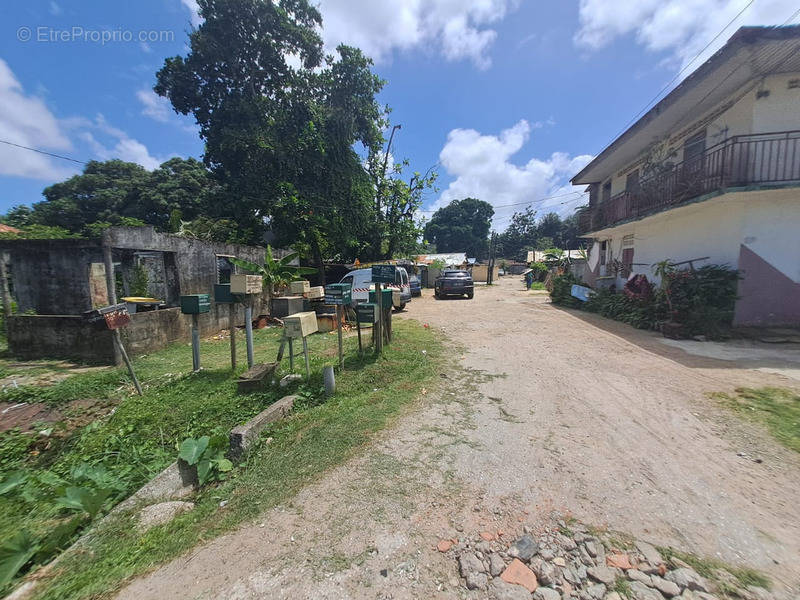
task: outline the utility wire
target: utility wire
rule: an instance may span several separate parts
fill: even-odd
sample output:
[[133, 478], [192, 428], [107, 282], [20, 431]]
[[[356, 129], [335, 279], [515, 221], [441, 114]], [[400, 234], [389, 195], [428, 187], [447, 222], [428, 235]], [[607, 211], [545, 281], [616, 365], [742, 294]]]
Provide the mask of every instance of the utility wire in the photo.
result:
[[22, 145], [18, 144], [5, 140], [0, 139], [0, 143], [19, 148], [24, 149], [52, 157], [60, 159], [69, 161], [80, 164], [89, 164], [85, 161], [84, 161], [65, 156], [49, 152], [35, 148]]

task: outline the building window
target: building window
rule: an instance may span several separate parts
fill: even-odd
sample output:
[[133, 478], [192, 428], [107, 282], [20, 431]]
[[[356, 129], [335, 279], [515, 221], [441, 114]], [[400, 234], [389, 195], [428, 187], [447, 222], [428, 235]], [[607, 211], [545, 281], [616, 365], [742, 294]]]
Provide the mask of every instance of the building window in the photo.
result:
[[610, 200], [611, 196], [611, 179], [603, 184], [601, 198], [601, 202], [606, 202]]
[[629, 192], [634, 192], [634, 193], [639, 191], [639, 169], [635, 169], [635, 170], [628, 174], [626, 178], [626, 191]]

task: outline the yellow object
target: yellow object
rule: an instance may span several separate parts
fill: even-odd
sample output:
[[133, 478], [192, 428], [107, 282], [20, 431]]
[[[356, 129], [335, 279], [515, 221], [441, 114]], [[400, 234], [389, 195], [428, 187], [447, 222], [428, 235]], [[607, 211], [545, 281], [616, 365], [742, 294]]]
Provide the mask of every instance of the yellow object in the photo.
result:
[[304, 294], [308, 292], [310, 288], [310, 282], [306, 280], [299, 280], [290, 282], [289, 287], [292, 294], [300, 295]]
[[258, 294], [262, 292], [263, 283], [263, 279], [261, 275], [252, 275], [237, 274], [231, 275], [230, 282], [231, 286], [230, 290], [232, 294]]
[[122, 300], [126, 302], [135, 303], [145, 303], [150, 304], [155, 303], [159, 303], [162, 301], [156, 298], [142, 297], [123, 297]]
[[285, 336], [291, 338], [302, 338], [318, 331], [318, 327], [316, 313], [311, 311], [292, 314], [284, 318]]

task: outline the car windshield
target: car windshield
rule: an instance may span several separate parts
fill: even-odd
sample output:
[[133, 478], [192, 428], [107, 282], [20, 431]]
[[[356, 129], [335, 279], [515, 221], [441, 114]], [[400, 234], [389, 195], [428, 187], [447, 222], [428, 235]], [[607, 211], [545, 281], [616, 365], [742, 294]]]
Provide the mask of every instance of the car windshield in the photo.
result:
[[446, 277], [468, 277], [470, 276], [468, 272], [467, 271], [459, 270], [452, 270], [450, 271], [444, 271], [443, 275]]

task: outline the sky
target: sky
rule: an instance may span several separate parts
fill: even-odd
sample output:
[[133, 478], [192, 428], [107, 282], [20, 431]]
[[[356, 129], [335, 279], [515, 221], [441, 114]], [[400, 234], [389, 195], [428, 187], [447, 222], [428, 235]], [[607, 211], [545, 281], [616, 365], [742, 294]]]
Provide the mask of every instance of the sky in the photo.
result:
[[[379, 99], [392, 107], [392, 122], [401, 126], [390, 149], [395, 160], [408, 158], [412, 170], [424, 171], [435, 165], [439, 175], [437, 187], [425, 196], [424, 216], [455, 199], [474, 196], [495, 205], [494, 229], [504, 231], [515, 211], [531, 206], [541, 215], [554, 211], [565, 217], [586, 201], [582, 188], [571, 187], [568, 180], [620, 133], [666, 84], [673, 86], [711, 55], [742, 25], [782, 25], [798, 9], [797, 0], [465, 0], [320, 0], [325, 45], [331, 50], [339, 43], [355, 44], [375, 61], [374, 71], [388, 81]], [[4, 3], [0, 10], [0, 139], [81, 161], [121, 158], [152, 169], [173, 156], [201, 158], [204, 147], [192, 118], [175, 114], [168, 102], [152, 93], [156, 73], [166, 58], [186, 53], [188, 33], [200, 23], [195, 0], [80, 1], [32, 0]], [[40, 202], [42, 188], [80, 172], [84, 165], [0, 143], [0, 213], [15, 205]]]

